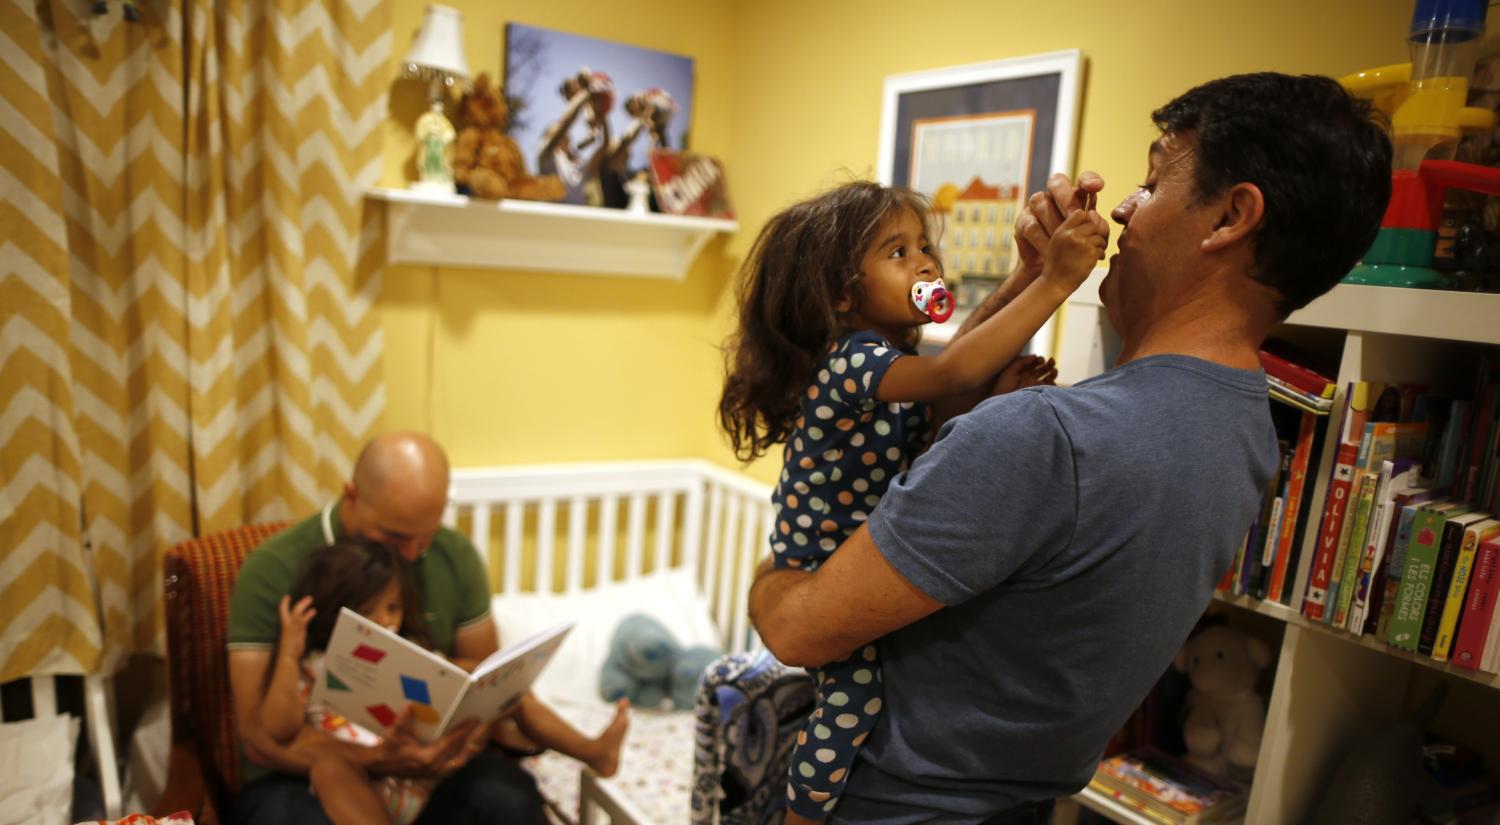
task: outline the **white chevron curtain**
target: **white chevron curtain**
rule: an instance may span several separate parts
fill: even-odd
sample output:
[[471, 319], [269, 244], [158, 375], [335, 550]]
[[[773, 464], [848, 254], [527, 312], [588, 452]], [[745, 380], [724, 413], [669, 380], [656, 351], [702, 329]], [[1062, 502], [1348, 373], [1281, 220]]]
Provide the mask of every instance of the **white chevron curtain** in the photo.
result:
[[361, 199], [378, 174], [391, 42], [388, 0], [140, 0], [141, 21], [124, 22], [118, 2], [96, 18], [88, 0], [0, 0], [0, 518], [0, 682], [32, 674], [113, 671], [133, 652], [162, 652], [160, 551], [173, 542], [231, 526], [307, 513], [338, 489], [354, 452], [376, 425], [384, 406], [380, 332], [373, 306], [383, 254], [379, 215]]

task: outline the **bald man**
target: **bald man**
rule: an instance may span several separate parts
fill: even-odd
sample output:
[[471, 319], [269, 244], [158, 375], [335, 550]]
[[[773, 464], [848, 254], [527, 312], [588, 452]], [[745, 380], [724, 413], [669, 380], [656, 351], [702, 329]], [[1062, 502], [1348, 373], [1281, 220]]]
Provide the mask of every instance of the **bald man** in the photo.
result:
[[318, 755], [335, 751], [373, 775], [436, 777], [441, 779], [418, 823], [504, 822], [525, 825], [542, 822], [542, 803], [533, 780], [509, 756], [465, 747], [472, 726], [463, 726], [436, 742], [424, 745], [399, 726], [377, 748], [365, 748], [338, 741], [309, 727], [288, 743], [276, 742], [257, 722], [265, 688], [264, 677], [280, 627], [278, 604], [291, 591], [307, 557], [317, 550], [349, 536], [391, 545], [410, 566], [420, 589], [432, 647], [468, 669], [498, 648], [498, 633], [489, 612], [488, 576], [471, 542], [441, 524], [449, 482], [448, 462], [440, 446], [424, 433], [402, 432], [378, 435], [362, 451], [340, 497], [314, 515], [263, 543], [245, 559], [231, 597], [227, 645], [237, 728], [244, 748], [244, 781], [233, 806], [230, 822], [326, 823], [330, 821], [309, 791], [307, 772]]

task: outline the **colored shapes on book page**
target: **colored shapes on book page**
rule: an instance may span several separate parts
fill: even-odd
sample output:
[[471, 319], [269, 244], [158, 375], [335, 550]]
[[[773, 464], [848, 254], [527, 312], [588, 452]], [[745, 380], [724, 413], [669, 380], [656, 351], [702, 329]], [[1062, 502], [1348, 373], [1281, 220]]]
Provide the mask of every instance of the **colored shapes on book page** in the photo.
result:
[[372, 646], [365, 644], [359, 644], [352, 653], [352, 657], [367, 661], [373, 664], [377, 664], [386, 656], [386, 652]]
[[430, 705], [431, 701], [429, 689], [426, 681], [402, 674], [401, 679], [404, 697], [411, 702], [423, 705]]
[[397, 717], [395, 712], [387, 705], [382, 704], [369, 706], [365, 709], [375, 720], [385, 727], [390, 727], [395, 724]]
[[342, 681], [333, 673], [330, 670], [326, 675], [326, 687], [331, 690], [340, 691], [351, 691], [350, 687]]
[[416, 721], [429, 725], [436, 725], [441, 721], [441, 717], [435, 709], [429, 704], [422, 704], [412, 703], [409, 706]]

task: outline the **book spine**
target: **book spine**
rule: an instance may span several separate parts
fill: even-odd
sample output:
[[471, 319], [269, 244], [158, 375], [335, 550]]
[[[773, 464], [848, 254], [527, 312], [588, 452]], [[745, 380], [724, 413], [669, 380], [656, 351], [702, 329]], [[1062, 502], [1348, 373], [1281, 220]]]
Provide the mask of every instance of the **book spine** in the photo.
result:
[[1370, 588], [1369, 603], [1365, 611], [1364, 623], [1360, 634], [1380, 638], [1378, 629], [1381, 616], [1386, 615], [1384, 611], [1386, 600], [1389, 565], [1389, 558], [1378, 561]]
[[1471, 526], [1463, 535], [1439, 623], [1432, 654], [1435, 661], [1442, 662], [1448, 661], [1466, 598], [1479, 543], [1495, 533], [1487, 527]]
[[1408, 544], [1404, 569], [1396, 599], [1395, 611], [1391, 618], [1388, 639], [1393, 646], [1409, 652], [1417, 652], [1422, 615], [1431, 586], [1438, 548], [1442, 518], [1442, 514], [1420, 508], [1412, 524], [1411, 540]]
[[1272, 376], [1302, 391], [1317, 397], [1333, 399], [1335, 387], [1333, 382], [1318, 373], [1269, 353], [1261, 351], [1261, 361], [1264, 369], [1268, 376]]
[[1438, 487], [1453, 489], [1457, 472], [1457, 463], [1459, 459], [1459, 451], [1464, 439], [1469, 422], [1470, 402], [1466, 400], [1454, 400], [1450, 406], [1450, 418], [1443, 434], [1439, 455], [1436, 482]]
[[1344, 569], [1339, 579], [1341, 583], [1331, 625], [1337, 627], [1347, 627], [1348, 615], [1357, 586], [1359, 572], [1364, 561], [1378, 478], [1375, 473], [1365, 472], [1359, 482], [1358, 498], [1355, 504], [1355, 512], [1344, 553], [1345, 557]]
[[1356, 577], [1354, 596], [1350, 608], [1350, 614], [1344, 627], [1356, 635], [1362, 634], [1371, 600], [1373, 586], [1377, 577], [1376, 572], [1383, 558], [1383, 551], [1386, 541], [1390, 502], [1379, 500], [1371, 517], [1370, 537], [1367, 542]]
[[1317, 417], [1305, 411], [1301, 417], [1296, 445], [1294, 449], [1287, 488], [1287, 497], [1284, 509], [1286, 516], [1283, 521], [1267, 594], [1268, 599], [1278, 602], [1282, 600], [1286, 576], [1294, 546], [1297, 542], [1297, 529], [1301, 521], [1306, 484], [1316, 432]]
[[1464, 459], [1461, 465], [1460, 479], [1462, 483], [1462, 499], [1473, 500], [1478, 490], [1481, 468], [1488, 443], [1488, 438], [1495, 402], [1495, 394], [1497, 387], [1489, 384], [1482, 384], [1477, 388], [1479, 405], [1473, 416], [1472, 428], [1467, 444], [1463, 446]]
[[1256, 533], [1258, 524], [1258, 515], [1247, 532], [1233, 563], [1230, 572], [1230, 582], [1228, 592], [1232, 595], [1238, 595], [1242, 592], [1241, 585], [1246, 562], [1246, 558], [1250, 551], [1249, 547]]
[[1476, 555], [1474, 569], [1465, 603], [1464, 613], [1457, 633], [1451, 660], [1454, 665], [1471, 670], [1479, 668], [1490, 626], [1494, 619], [1497, 594], [1497, 581], [1500, 577], [1500, 539], [1481, 542]]
[[1380, 610], [1378, 614], [1375, 634], [1377, 639], [1389, 642], [1389, 627], [1398, 598], [1399, 587], [1404, 574], [1407, 552], [1412, 528], [1417, 510], [1417, 505], [1401, 506], [1397, 519], [1396, 534], [1389, 552], [1389, 557], [1385, 565], [1386, 577]]
[[1353, 528], [1358, 518], [1358, 512], [1364, 481], [1364, 474], [1356, 463], [1347, 497], [1345, 518], [1342, 526], [1331, 569], [1326, 608], [1323, 620], [1324, 624], [1332, 624], [1336, 614], [1342, 587], [1344, 574], [1347, 564]]
[[1419, 634], [1418, 652], [1423, 655], [1432, 655], [1441, 618], [1451, 584], [1458, 551], [1462, 543], [1465, 530], [1464, 524], [1452, 519], [1444, 523], [1442, 538], [1435, 563], [1432, 583], [1425, 606], [1422, 611], [1422, 627]]
[[1274, 558], [1285, 517], [1285, 496], [1278, 496], [1273, 500], [1269, 523], [1270, 527], [1267, 531], [1261, 561], [1250, 593], [1259, 599], [1266, 599]]
[[1335, 460], [1334, 475], [1327, 493], [1327, 502], [1320, 530], [1303, 607], [1304, 616], [1313, 621], [1322, 621], [1327, 611], [1328, 593], [1334, 562], [1348, 507], [1348, 499], [1358, 445], [1346, 443], [1340, 446]]

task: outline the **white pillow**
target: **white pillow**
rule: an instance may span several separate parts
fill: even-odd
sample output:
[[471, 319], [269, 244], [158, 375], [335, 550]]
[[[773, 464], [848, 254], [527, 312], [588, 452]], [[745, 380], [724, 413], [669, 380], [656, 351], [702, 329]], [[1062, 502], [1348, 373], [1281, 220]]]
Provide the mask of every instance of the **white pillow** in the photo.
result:
[[613, 634], [622, 619], [634, 613], [644, 613], [660, 622], [683, 648], [702, 645], [723, 649], [706, 600], [698, 592], [690, 570], [683, 568], [656, 573], [632, 582], [614, 583], [573, 595], [529, 593], [493, 596], [492, 613], [499, 630], [502, 646], [517, 643], [558, 623], [573, 619], [577, 624], [532, 688], [540, 698], [556, 701], [603, 704], [598, 689], [600, 671], [607, 656]]

